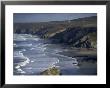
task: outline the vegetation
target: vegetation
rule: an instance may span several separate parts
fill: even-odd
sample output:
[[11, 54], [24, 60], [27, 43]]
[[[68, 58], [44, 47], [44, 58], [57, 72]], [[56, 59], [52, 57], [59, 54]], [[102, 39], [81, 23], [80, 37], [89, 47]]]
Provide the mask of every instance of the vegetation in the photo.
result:
[[41, 73], [41, 75], [60, 75], [60, 72], [58, 68], [54, 67], [50, 68]]

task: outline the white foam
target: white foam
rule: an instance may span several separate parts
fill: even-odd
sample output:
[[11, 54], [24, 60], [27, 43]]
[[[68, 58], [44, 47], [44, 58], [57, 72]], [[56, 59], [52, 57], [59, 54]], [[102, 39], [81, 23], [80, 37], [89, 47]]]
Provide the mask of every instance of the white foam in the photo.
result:
[[18, 65], [14, 67], [17, 69], [21, 67]]
[[26, 51], [26, 49], [22, 49], [22, 51]]
[[33, 62], [35, 61], [30, 61]]
[[36, 48], [32, 48], [29, 50], [34, 50]]
[[38, 38], [33, 38], [33, 40], [37, 41], [41, 40]]
[[23, 57], [23, 53], [20, 51], [14, 51], [14, 57]]
[[33, 45], [31, 44], [20, 44], [16, 46], [23, 47], [29, 47]]
[[26, 73], [26, 72], [19, 68], [18, 70], [17, 68], [17, 73]]

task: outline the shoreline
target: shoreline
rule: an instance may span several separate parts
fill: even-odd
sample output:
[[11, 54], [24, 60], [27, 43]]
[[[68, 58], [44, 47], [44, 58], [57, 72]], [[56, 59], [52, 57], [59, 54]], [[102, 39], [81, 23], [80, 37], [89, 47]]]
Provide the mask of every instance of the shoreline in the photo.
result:
[[[57, 53], [59, 54], [70, 57], [75, 57], [77, 59], [79, 68], [74, 74], [71, 75], [97, 75], [97, 54], [95, 49], [72, 49], [70, 50]], [[41, 75], [66, 75], [60, 72], [62, 71], [60, 69], [56, 67], [51, 67], [53, 68], [48, 68], [48, 69], [42, 72], [41, 71]], [[69, 71], [69, 69], [66, 70]], [[72, 70], [71, 68], [70, 70]], [[75, 68], [74, 70], [76, 70]]]
[[81, 48], [83, 49], [72, 49], [67, 51], [59, 52], [59, 54], [64, 55], [70, 57], [76, 58], [78, 62], [78, 66], [81, 68], [97, 68], [97, 50], [95, 49], [85, 49]]

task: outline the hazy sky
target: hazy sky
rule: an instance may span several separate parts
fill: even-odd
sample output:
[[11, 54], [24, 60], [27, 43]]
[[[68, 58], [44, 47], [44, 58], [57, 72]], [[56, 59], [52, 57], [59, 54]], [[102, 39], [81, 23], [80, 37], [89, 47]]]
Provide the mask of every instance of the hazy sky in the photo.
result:
[[95, 13], [14, 13], [14, 17], [13, 15], [14, 19], [14, 22], [18, 23], [23, 22], [42, 22], [53, 21], [57, 21], [70, 20], [80, 18], [94, 16], [98, 15]]

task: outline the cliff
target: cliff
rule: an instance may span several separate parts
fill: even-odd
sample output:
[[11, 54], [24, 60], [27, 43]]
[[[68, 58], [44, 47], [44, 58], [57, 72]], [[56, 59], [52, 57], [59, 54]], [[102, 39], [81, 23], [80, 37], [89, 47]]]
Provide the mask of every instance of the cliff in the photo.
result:
[[81, 48], [96, 48], [97, 42], [97, 17], [95, 16], [91, 16], [93, 17], [88, 17], [71, 20], [61, 21], [42, 22], [36, 23], [14, 23], [14, 33], [21, 33], [32, 34], [37, 35], [42, 38], [49, 39], [53, 42], [51, 43], [61, 43], [71, 45], [74, 47]]

